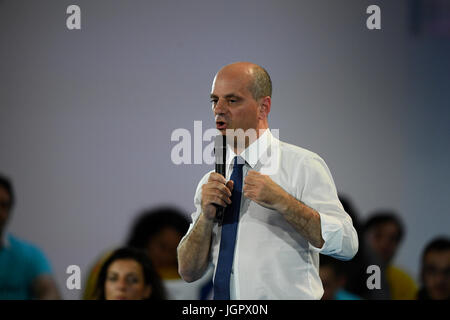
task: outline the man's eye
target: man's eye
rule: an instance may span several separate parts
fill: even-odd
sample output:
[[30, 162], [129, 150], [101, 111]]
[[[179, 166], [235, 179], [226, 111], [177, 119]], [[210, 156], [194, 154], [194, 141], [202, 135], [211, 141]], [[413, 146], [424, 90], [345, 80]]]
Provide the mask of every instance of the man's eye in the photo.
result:
[[212, 99], [210, 102], [210, 103], [215, 104], [217, 103], [217, 100], [216, 99]]

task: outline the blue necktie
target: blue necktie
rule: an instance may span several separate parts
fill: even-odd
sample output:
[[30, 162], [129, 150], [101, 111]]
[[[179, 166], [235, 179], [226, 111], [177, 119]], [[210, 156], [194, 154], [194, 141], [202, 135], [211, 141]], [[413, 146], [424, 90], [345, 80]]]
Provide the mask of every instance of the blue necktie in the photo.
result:
[[230, 279], [233, 262], [236, 238], [238, 224], [242, 191], [243, 171], [244, 160], [241, 157], [238, 162], [238, 157], [235, 157], [231, 178], [234, 182], [231, 199], [231, 205], [227, 206], [224, 214], [222, 226], [220, 248], [214, 281], [214, 300], [230, 300]]

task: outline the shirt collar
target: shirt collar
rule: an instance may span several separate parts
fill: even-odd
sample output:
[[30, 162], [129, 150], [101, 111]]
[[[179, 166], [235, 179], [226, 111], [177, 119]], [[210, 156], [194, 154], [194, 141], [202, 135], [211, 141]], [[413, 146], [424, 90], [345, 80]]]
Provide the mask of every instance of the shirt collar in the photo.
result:
[[[239, 154], [253, 170], [254, 166], [255, 167], [259, 160], [265, 153], [270, 145], [272, 141], [273, 137], [270, 131], [270, 129], [266, 129], [262, 135], [244, 150]], [[235, 156], [237, 156], [232, 148], [227, 144], [227, 164], [232, 164]]]

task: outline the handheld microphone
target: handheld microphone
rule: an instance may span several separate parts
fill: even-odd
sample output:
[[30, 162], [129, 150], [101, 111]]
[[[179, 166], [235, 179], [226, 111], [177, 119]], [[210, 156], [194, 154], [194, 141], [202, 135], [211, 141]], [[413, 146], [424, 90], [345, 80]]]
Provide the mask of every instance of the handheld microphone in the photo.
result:
[[[215, 138], [215, 145], [214, 149], [215, 157], [215, 172], [221, 174], [226, 178], [226, 135], [219, 134]], [[223, 218], [225, 211], [225, 207], [220, 206], [216, 204], [216, 216], [215, 221], [222, 225]]]

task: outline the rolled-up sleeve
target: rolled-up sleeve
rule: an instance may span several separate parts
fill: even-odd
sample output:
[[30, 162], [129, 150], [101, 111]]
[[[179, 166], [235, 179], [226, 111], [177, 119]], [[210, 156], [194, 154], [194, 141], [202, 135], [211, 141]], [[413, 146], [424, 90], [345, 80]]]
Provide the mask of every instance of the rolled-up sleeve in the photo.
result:
[[310, 244], [310, 248], [314, 251], [342, 260], [349, 260], [353, 258], [358, 250], [358, 239], [357, 234], [350, 217], [345, 211], [338, 197], [336, 188], [331, 174], [325, 162], [317, 154], [303, 159], [302, 168], [300, 171], [304, 182], [300, 194], [300, 200], [308, 206], [316, 210], [320, 214], [321, 231], [324, 244], [320, 249]]

